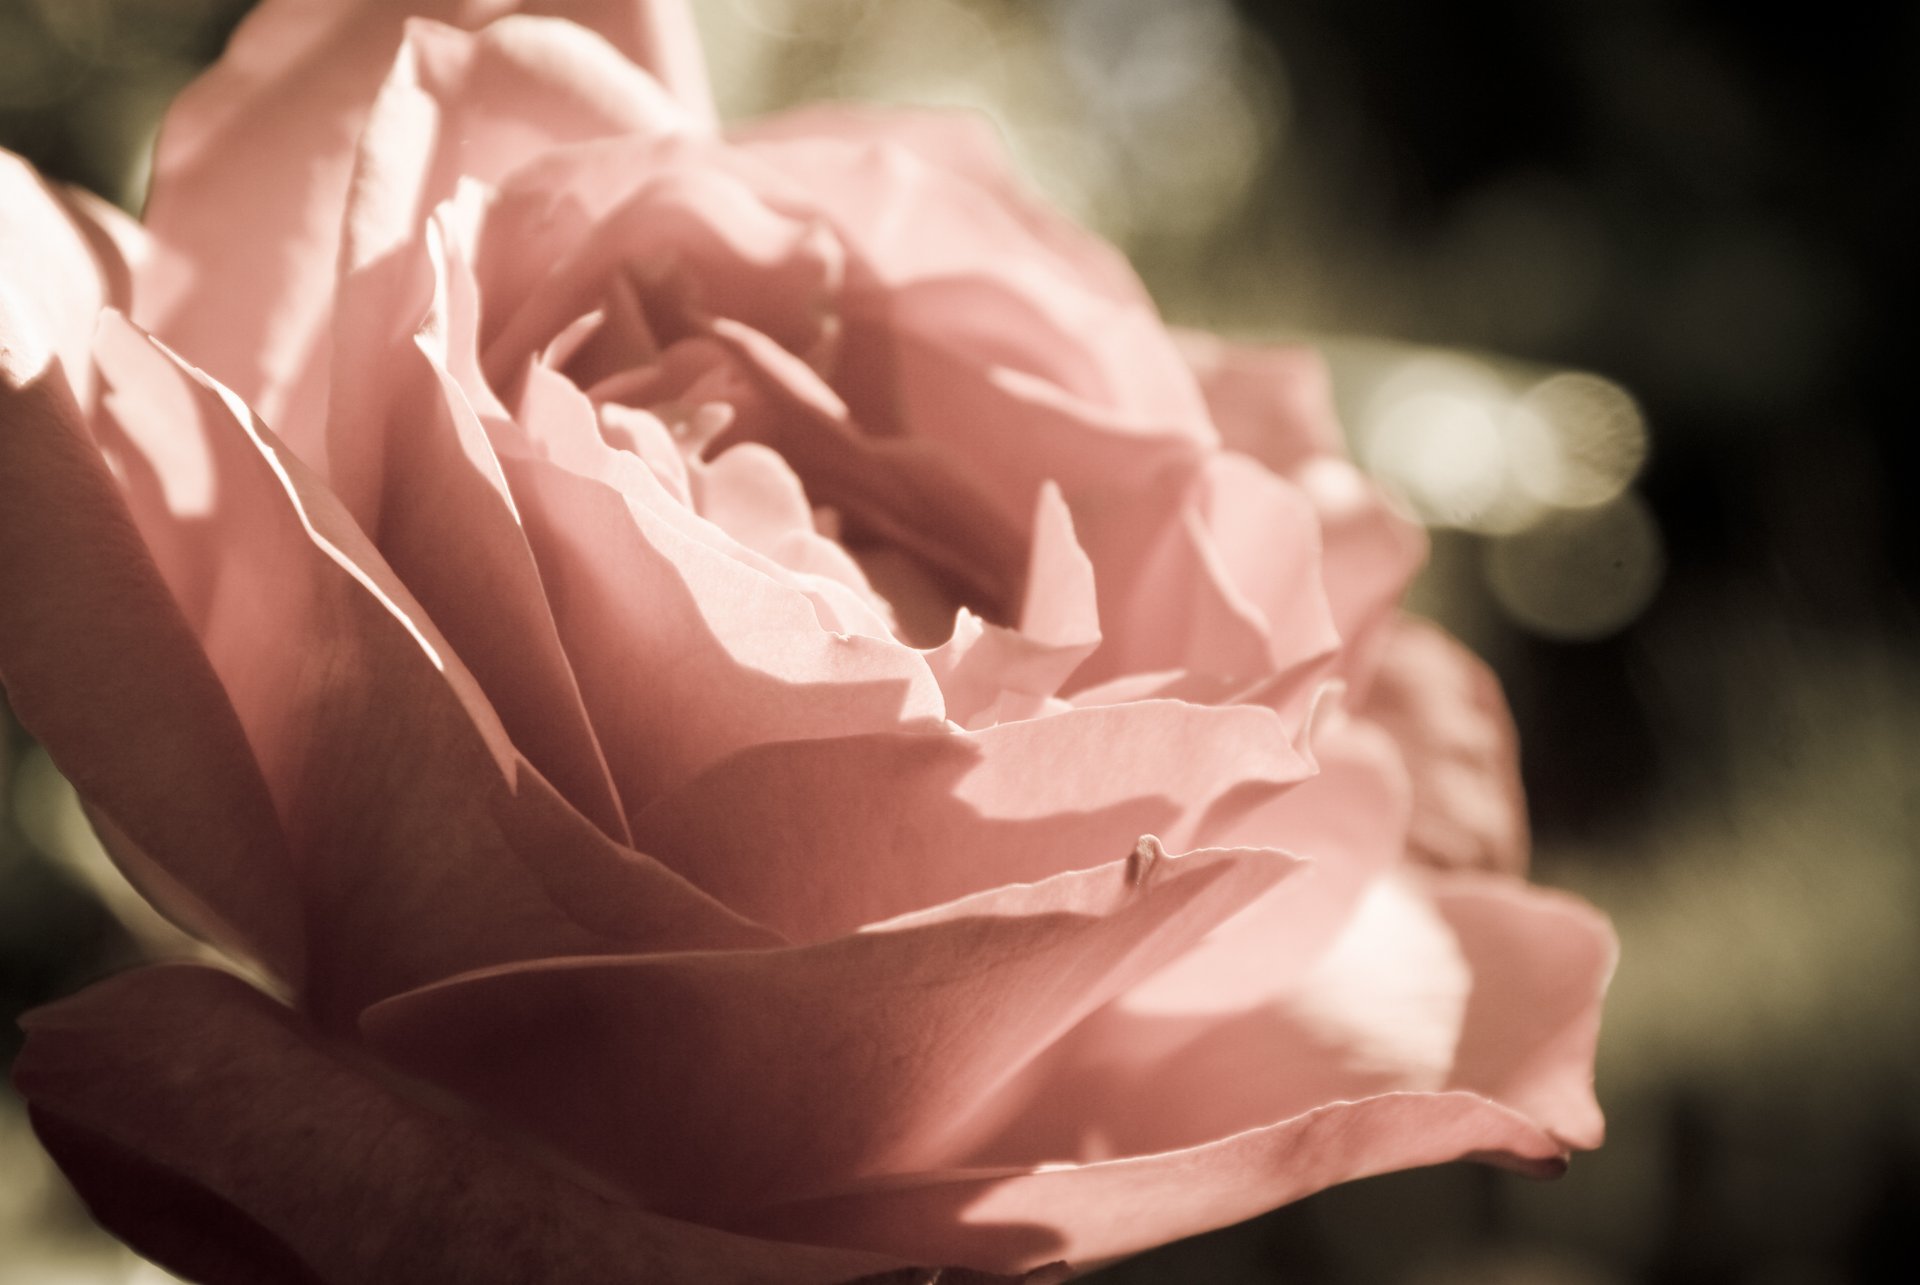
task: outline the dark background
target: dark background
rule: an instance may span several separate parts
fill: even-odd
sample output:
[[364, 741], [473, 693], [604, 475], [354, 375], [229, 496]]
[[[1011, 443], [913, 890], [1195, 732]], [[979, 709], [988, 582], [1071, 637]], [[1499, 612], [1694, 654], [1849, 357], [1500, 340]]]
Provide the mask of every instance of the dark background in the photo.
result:
[[[1606, 375], [1639, 398], [1653, 447], [1637, 488], [1659, 531], [1665, 574], [1657, 596], [1610, 632], [1573, 641], [1511, 618], [1482, 574], [1504, 536], [1436, 529], [1433, 568], [1418, 601], [1470, 639], [1502, 672], [1521, 728], [1541, 880], [1579, 889], [1615, 916], [1624, 944], [1599, 1070], [1612, 1140], [1553, 1185], [1461, 1165], [1361, 1182], [1110, 1270], [1101, 1280], [1721, 1285], [1920, 1281], [1920, 932], [1920, 652], [1915, 649], [1917, 557], [1911, 245], [1920, 222], [1920, 5], [1763, 6], [1702, 0], [1457, 0], [1444, 6], [1367, 0], [1239, 0], [1234, 74], [1284, 122], [1253, 174], [1203, 228], [1166, 232], [1150, 219], [1112, 225], [1173, 317], [1247, 332], [1376, 337]], [[55, 173], [133, 204], [142, 181], [137, 163], [157, 113], [245, 6], [232, 0], [0, 0], [0, 141]], [[14, 764], [14, 816], [0, 810], [0, 1050], [12, 1051], [11, 1016], [133, 956], [137, 948], [36, 822], [31, 749], [13, 729], [0, 765]], [[738, 0], [776, 47], [756, 102], [810, 98], [872, 5], [819, 0], [820, 26], [763, 30], [770, 0]], [[1066, 31], [1071, 0], [940, 0], [986, 30]], [[17, 1200], [15, 1219], [73, 1239], [72, 1209]]]

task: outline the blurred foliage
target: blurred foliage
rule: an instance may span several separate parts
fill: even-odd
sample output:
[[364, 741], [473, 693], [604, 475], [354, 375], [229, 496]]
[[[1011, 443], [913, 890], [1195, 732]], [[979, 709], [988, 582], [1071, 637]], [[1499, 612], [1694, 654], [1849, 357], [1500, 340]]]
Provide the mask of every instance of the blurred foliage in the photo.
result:
[[[1462, 0], [1440, 7], [1338, 0], [700, 0], [722, 106], [735, 117], [824, 96], [968, 104], [992, 115], [1035, 185], [1124, 245], [1173, 319], [1255, 335], [1307, 335], [1330, 350], [1344, 414], [1363, 459], [1428, 500], [1436, 547], [1415, 603], [1465, 636], [1502, 674], [1520, 721], [1542, 879], [1580, 890], [1614, 915], [1624, 942], [1599, 1068], [1611, 1139], [1554, 1185], [1462, 1165], [1357, 1183], [1101, 1273], [1113, 1285], [1169, 1280], [1428, 1285], [1789, 1285], [1920, 1280], [1920, 934], [1920, 652], [1915, 649], [1914, 377], [1906, 357], [1920, 116], [1920, 7], [1858, 4], [1776, 11], [1719, 0]], [[221, 42], [244, 0], [0, 0], [0, 143], [136, 209], [157, 111]], [[6, 1018], [131, 959], [160, 929], [107, 911], [84, 833], [46, 757], [1, 719], [0, 998]], [[94, 1238], [21, 1137], [17, 1113], [0, 1113], [0, 1243], [21, 1247], [0, 1282], [162, 1279]], [[1560, 426], [1558, 468], [1591, 466], [1610, 478], [1604, 496], [1505, 509], [1501, 487], [1539, 488], [1537, 427], [1515, 418], [1564, 372], [1597, 372], [1607, 407], [1631, 393], [1635, 428]], [[1400, 386], [1451, 408], [1449, 449], [1435, 460], [1395, 453], [1393, 391]]]

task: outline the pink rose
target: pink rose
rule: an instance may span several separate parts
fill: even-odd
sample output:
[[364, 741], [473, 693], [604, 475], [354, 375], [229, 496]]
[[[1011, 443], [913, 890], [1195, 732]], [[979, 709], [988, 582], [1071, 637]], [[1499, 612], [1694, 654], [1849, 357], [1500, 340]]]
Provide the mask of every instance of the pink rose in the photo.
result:
[[721, 133], [684, 9], [663, 1], [267, 0], [166, 119], [144, 229], [5, 158], [0, 183], [0, 671], [13, 707], [77, 787], [118, 864], [163, 912], [245, 965], [242, 973], [174, 963], [123, 974], [36, 1014], [16, 1075], [42, 1137], [103, 1223], [167, 1266], [211, 1282], [832, 1281], [927, 1263], [1016, 1273], [1061, 1260], [1081, 1270], [1371, 1173], [1469, 1156], [1546, 1174], [1601, 1138], [1590, 1065], [1613, 937], [1586, 905], [1527, 885], [1511, 730], [1494, 681], [1451, 640], [1396, 613], [1424, 542], [1343, 457], [1315, 358], [1170, 335], [1121, 259], [1023, 194], [982, 126], [963, 118], [821, 107]]

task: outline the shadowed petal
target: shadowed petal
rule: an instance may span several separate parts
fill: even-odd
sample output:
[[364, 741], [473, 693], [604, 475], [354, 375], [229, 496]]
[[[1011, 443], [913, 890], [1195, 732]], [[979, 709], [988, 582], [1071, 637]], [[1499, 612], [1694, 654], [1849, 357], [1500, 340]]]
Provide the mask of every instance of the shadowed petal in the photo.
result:
[[[194, 933], [257, 961], [285, 985], [301, 984], [305, 942], [296, 884], [268, 789], [229, 696], [163, 579], [86, 427], [56, 358], [24, 385], [0, 368], [0, 677], [14, 712], [120, 840], [113, 848], [128, 876], [162, 911]], [[0, 351], [20, 351], [16, 320], [0, 311]]]
[[585, 1281], [655, 1285], [824, 1285], [891, 1268], [898, 1258], [753, 1240], [659, 1216], [607, 1195], [537, 1157], [406, 1099], [287, 1011], [226, 974], [193, 966], [169, 966], [127, 973], [25, 1018], [29, 1038], [13, 1073], [39, 1134], [102, 1224], [146, 1255], [205, 1285], [416, 1285], [430, 1281], [515, 1285], [531, 1281]]
[[1204, 851], [1168, 858], [1150, 838], [1121, 860], [1031, 885], [1004, 888], [810, 947], [595, 960], [551, 960], [475, 973], [383, 1002], [365, 1013], [361, 1029], [383, 1056], [542, 1137], [657, 1208], [704, 1219], [763, 1200], [795, 1196], [867, 1173], [937, 1163], [945, 1140], [992, 1088], [1094, 1006], [1170, 957], [1294, 867], [1284, 855], [1252, 851]]

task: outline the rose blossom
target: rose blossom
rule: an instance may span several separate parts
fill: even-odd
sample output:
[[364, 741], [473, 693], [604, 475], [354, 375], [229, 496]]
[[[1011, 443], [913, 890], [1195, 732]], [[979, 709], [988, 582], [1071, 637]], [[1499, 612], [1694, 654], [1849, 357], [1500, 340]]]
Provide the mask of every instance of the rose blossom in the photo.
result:
[[1452, 640], [1396, 610], [1424, 542], [1343, 457], [1316, 359], [1168, 333], [1122, 260], [1019, 190], [982, 125], [951, 115], [817, 108], [721, 132], [686, 12], [674, 4], [267, 0], [165, 120], [144, 228], [5, 157], [0, 182], [0, 665], [13, 707], [76, 786], [115, 861], [160, 909], [235, 961], [238, 972], [176, 962], [122, 974], [34, 1015], [16, 1077], [43, 1140], [104, 1224], [175, 1271], [213, 1282], [834, 1281], [914, 1264], [1083, 1269], [1364, 1175], [1467, 1156], [1546, 1174], [1601, 1138], [1590, 1063], [1613, 937], [1593, 910], [1521, 879], [1526, 844], [1509, 720], [1493, 679]]

